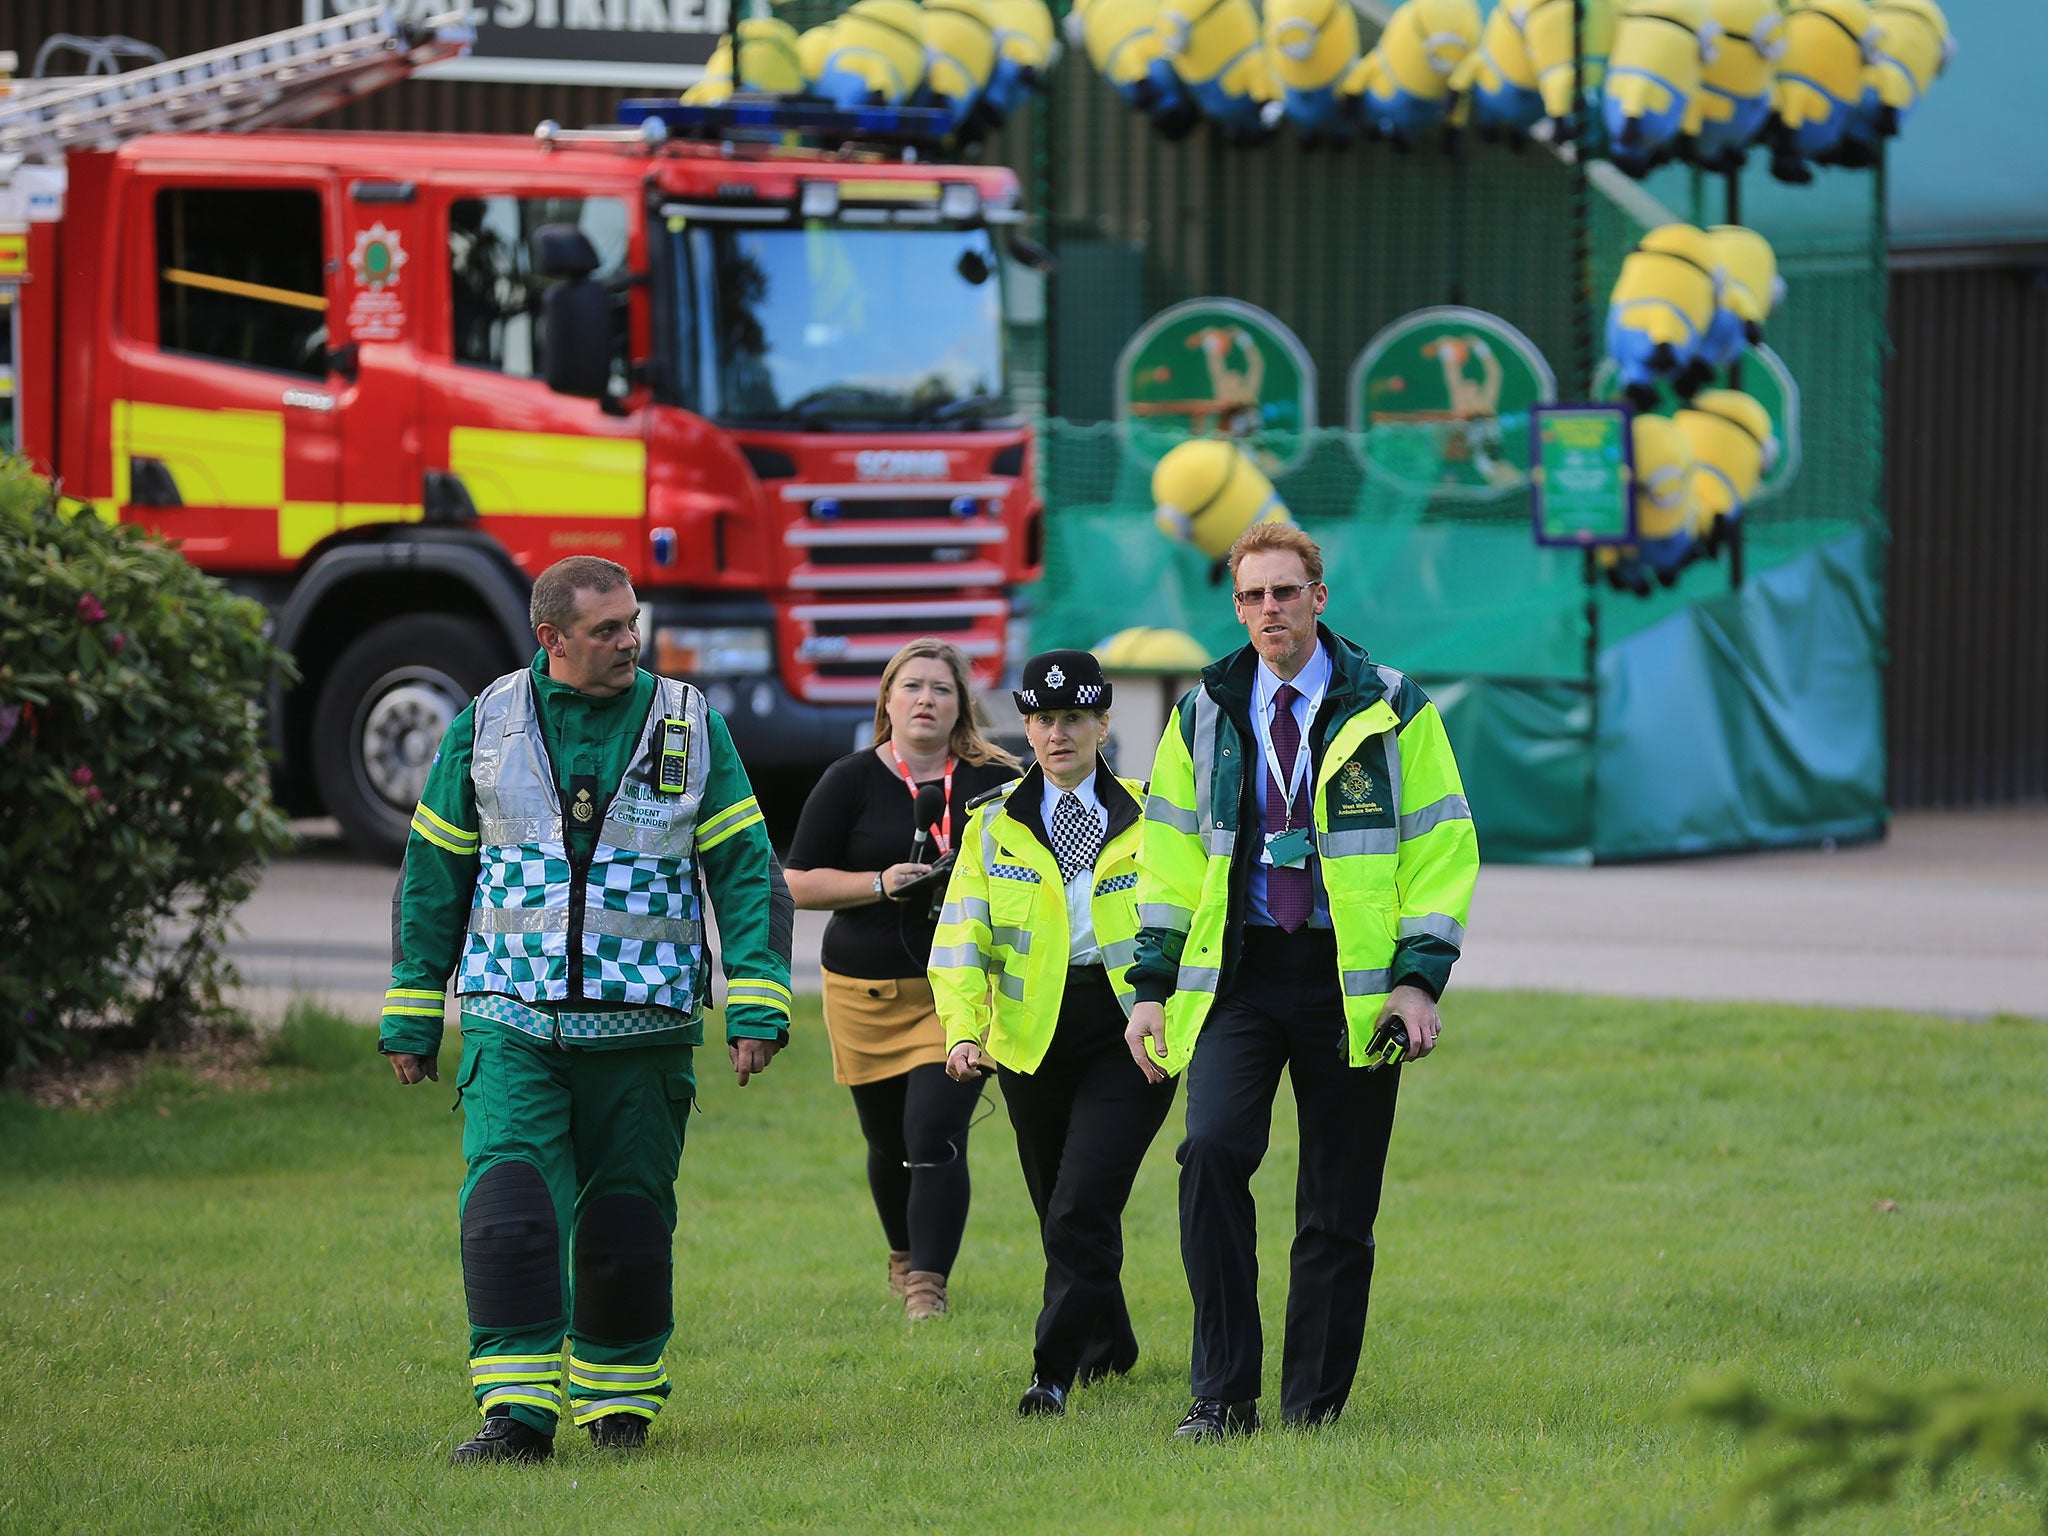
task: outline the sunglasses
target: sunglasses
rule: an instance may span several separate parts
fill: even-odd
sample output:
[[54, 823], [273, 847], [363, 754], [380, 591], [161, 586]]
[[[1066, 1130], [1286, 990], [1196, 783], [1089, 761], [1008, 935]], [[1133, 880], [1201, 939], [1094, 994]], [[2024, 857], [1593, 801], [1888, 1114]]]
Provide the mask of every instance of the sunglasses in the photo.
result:
[[1261, 607], [1269, 594], [1276, 603], [1285, 606], [1297, 600], [1316, 583], [1306, 584], [1285, 584], [1238, 590], [1234, 593], [1236, 603], [1243, 607]]

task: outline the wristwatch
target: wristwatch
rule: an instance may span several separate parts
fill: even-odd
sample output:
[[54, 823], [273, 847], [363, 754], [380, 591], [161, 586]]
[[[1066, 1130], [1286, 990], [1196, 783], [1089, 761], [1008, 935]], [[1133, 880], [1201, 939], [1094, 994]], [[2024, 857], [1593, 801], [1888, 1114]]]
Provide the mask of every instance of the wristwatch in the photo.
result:
[[875, 874], [873, 889], [877, 897], [887, 897], [884, 885], [884, 873], [879, 871]]

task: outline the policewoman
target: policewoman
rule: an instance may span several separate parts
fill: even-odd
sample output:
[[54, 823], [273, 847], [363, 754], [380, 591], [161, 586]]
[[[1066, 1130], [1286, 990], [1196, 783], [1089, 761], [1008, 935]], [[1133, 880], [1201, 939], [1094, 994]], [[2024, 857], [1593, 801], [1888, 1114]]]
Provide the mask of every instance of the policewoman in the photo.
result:
[[531, 614], [541, 646], [531, 666], [495, 680], [448, 728], [416, 809], [401, 879], [393, 978], [379, 1039], [402, 1085], [438, 1078], [444, 989], [453, 974], [464, 1044], [459, 1090], [467, 1171], [459, 1205], [471, 1383], [484, 1425], [453, 1454], [456, 1462], [545, 1460], [565, 1415], [604, 1449], [636, 1449], [671, 1391], [662, 1356], [671, 1333], [675, 1186], [710, 984], [704, 897], [715, 903], [727, 980], [724, 1030], [738, 1082], [763, 1069], [786, 1037], [792, 906], [769, 847], [761, 813], [725, 726], [694, 687], [638, 669], [638, 605], [624, 568], [582, 555], [552, 565], [533, 587]]
[[1144, 785], [1115, 778], [1101, 758], [1112, 692], [1094, 656], [1062, 649], [1033, 657], [1014, 696], [1036, 761], [1023, 777], [974, 801], [944, 904], [928, 971], [949, 1044], [948, 1071], [961, 1080], [995, 1067], [1013, 1124], [1024, 1176], [1040, 1221], [1047, 1268], [1031, 1380], [1019, 1403], [1020, 1415], [1061, 1415], [1073, 1387], [1133, 1367], [1139, 1352], [1121, 1284], [1122, 1214], [1141, 1162], [1170, 1109], [1175, 1085], [1149, 1082], [1125, 1048], [1124, 1032], [1133, 997], [1125, 976], [1135, 954], [1137, 861], [1143, 822]]

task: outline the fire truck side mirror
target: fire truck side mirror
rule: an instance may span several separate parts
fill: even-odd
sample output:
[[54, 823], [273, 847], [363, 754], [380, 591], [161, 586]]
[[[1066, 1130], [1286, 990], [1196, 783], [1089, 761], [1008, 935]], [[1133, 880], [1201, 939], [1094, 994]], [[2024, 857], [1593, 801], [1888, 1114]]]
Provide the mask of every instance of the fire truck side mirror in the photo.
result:
[[589, 277], [601, 264], [589, 237], [576, 224], [554, 223], [538, 227], [531, 238], [534, 269], [544, 278], [581, 280]]
[[560, 394], [603, 400], [609, 393], [612, 370], [612, 299], [605, 287], [582, 279], [560, 282], [547, 289], [543, 297], [544, 372], [547, 385]]

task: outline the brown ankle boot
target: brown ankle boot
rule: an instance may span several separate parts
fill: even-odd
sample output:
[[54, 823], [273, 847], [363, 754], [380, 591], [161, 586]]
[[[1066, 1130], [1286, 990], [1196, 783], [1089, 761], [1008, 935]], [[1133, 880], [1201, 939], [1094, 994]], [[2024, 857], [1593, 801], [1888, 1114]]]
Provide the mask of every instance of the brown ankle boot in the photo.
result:
[[888, 1283], [891, 1294], [900, 1299], [905, 1296], [907, 1276], [910, 1272], [910, 1254], [906, 1251], [890, 1250], [888, 1254]]
[[942, 1316], [947, 1312], [947, 1277], [941, 1273], [912, 1270], [905, 1275], [905, 1310], [907, 1319], [912, 1322], [923, 1322]]

